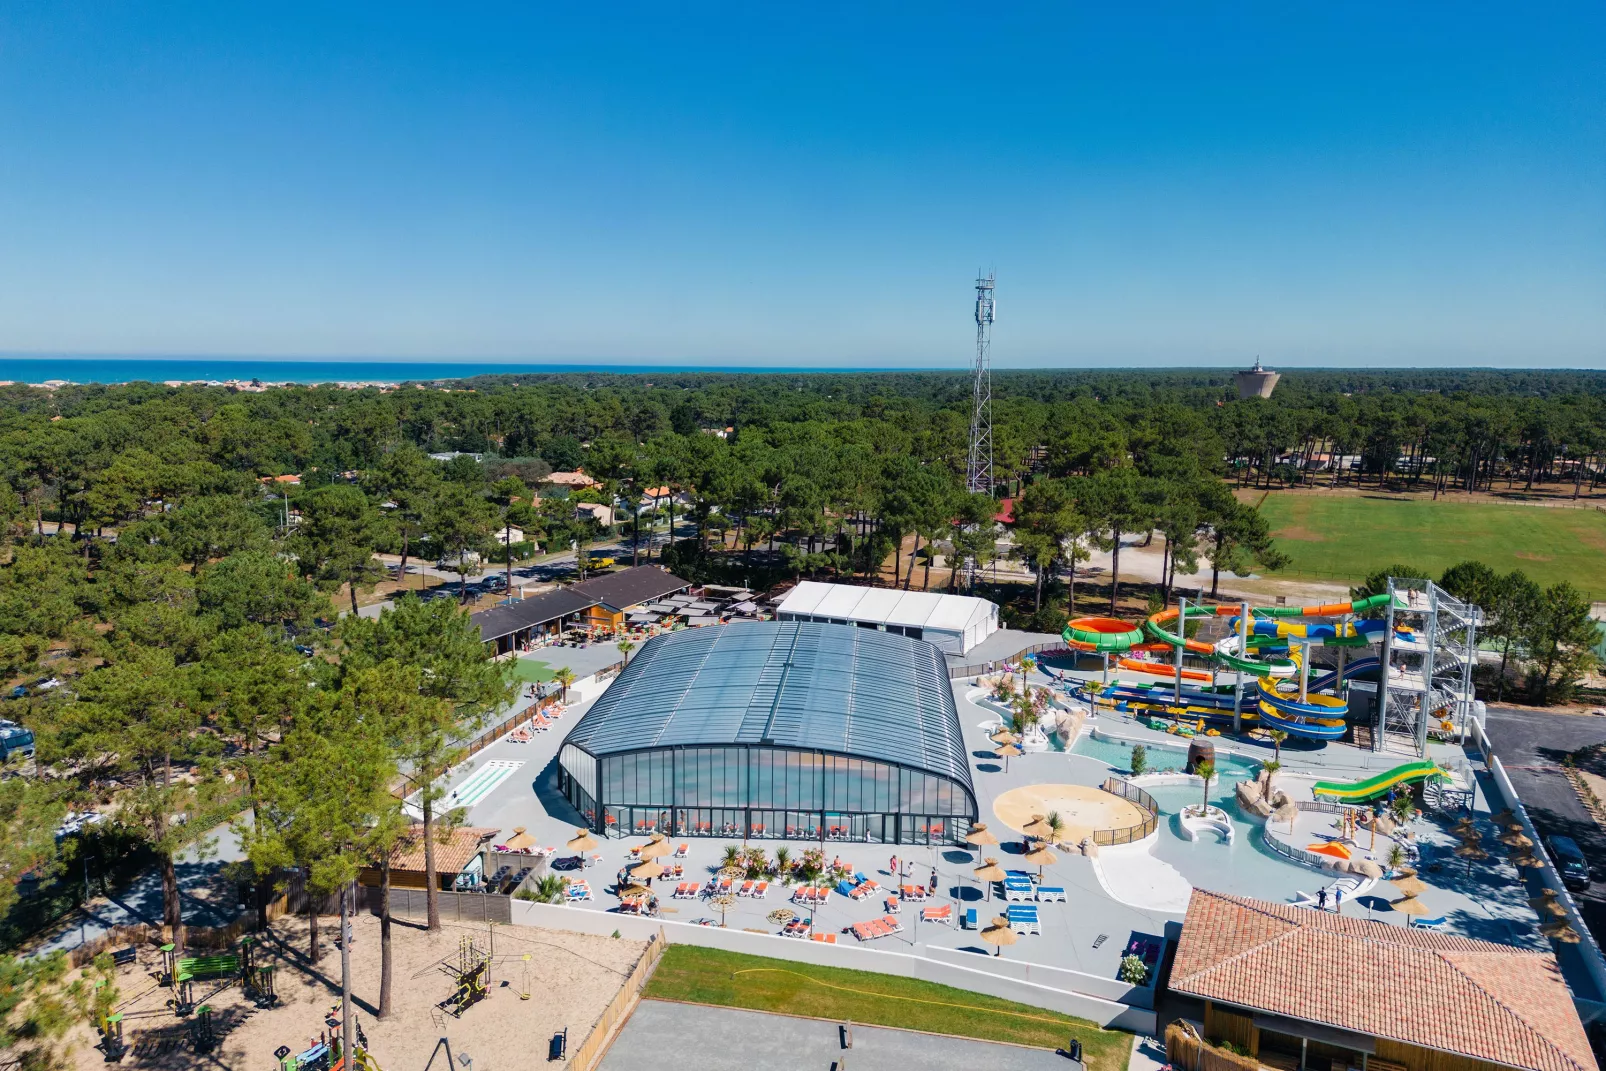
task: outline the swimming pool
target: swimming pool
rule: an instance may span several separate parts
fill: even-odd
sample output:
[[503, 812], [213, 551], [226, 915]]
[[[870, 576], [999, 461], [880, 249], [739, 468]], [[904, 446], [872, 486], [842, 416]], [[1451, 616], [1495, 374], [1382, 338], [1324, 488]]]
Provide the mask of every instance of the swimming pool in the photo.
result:
[[[1192, 886], [1275, 901], [1291, 899], [1297, 891], [1316, 889], [1332, 878], [1279, 856], [1264, 844], [1261, 824], [1245, 817], [1235, 801], [1235, 784], [1258, 773], [1261, 761], [1226, 752], [1217, 752], [1218, 780], [1210, 787], [1210, 802], [1225, 810], [1237, 830], [1232, 844], [1222, 844], [1209, 835], [1194, 842], [1181, 834], [1175, 817], [1184, 806], [1202, 802], [1204, 789], [1193, 784], [1145, 786], [1160, 810], [1159, 835], [1152, 849], [1153, 855], [1174, 867]], [[1122, 777], [1130, 767], [1131, 744], [1099, 739], [1085, 733], [1072, 748], [1072, 752], [1102, 761]], [[1186, 749], [1146, 744], [1150, 771], [1184, 767], [1186, 760]]]

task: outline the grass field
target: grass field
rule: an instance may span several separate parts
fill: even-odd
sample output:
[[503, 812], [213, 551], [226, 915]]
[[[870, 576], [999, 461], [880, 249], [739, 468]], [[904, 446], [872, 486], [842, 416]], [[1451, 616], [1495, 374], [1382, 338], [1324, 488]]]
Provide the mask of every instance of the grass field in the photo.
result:
[[1358, 582], [1372, 572], [1393, 563], [1420, 565], [1436, 580], [1445, 567], [1474, 558], [1501, 572], [1519, 568], [1543, 586], [1567, 579], [1596, 599], [1606, 599], [1606, 514], [1595, 510], [1480, 503], [1390, 499], [1385, 497], [1272, 492], [1260, 507], [1270, 524], [1278, 547], [1292, 559], [1290, 566], [1277, 574]]
[[918, 980], [753, 956], [685, 945], [668, 946], [644, 994], [649, 997], [888, 1026], [1052, 1049], [1062, 1047], [1073, 1034], [1083, 1042], [1087, 1065], [1094, 1071], [1125, 1071], [1133, 1036], [1100, 1028], [1090, 1022], [1043, 1009]]
[[553, 680], [553, 671], [547, 663], [532, 658], [520, 658], [515, 661], [515, 667], [513, 673], [514, 678], [523, 683], [544, 683]]

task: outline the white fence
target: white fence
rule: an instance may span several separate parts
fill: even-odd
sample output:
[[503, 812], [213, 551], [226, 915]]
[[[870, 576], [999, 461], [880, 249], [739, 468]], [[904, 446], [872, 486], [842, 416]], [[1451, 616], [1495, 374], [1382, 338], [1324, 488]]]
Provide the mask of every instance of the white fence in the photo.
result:
[[[642, 941], [661, 930], [671, 944], [690, 944], [746, 954], [925, 980], [1092, 1020], [1100, 1026], [1153, 1034], [1157, 1016], [1147, 1007], [1133, 1007], [1113, 999], [1060, 987], [1072, 983], [1129, 991], [1132, 987], [1061, 969], [1012, 964], [1007, 974], [916, 954], [784, 938], [773, 934], [699, 925], [516, 900], [512, 905], [512, 923], [607, 936], [615, 934]], [[973, 953], [954, 953], [954, 958], [984, 959]], [[1061, 985], [1046, 984], [1049, 978]]]

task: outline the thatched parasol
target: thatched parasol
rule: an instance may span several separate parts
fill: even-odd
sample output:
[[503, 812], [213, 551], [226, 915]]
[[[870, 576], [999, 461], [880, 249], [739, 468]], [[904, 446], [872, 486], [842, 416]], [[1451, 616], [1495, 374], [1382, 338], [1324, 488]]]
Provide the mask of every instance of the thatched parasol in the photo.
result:
[[1415, 877], [1411, 876], [1394, 879], [1390, 883], [1405, 897], [1416, 897], [1430, 887]]
[[566, 848], [578, 852], [589, 851], [597, 847], [597, 843], [588, 830], [577, 828], [575, 836], [566, 842]]
[[621, 888], [617, 891], [617, 895], [622, 899], [628, 899], [642, 896], [651, 895], [651, 891], [648, 887], [634, 882]]
[[633, 866], [629, 872], [633, 879], [652, 879], [661, 877], [667, 872], [667, 868], [656, 861], [649, 860]]
[[526, 827], [519, 826], [514, 828], [514, 834], [506, 843], [506, 848], [511, 852], [524, 852], [537, 845], [537, 841], [526, 832]]
[[985, 823], [978, 822], [972, 825], [968, 834], [964, 837], [964, 842], [975, 847], [995, 846], [999, 843], [998, 839], [987, 827]]
[[1492, 820], [1498, 824], [1510, 828], [1521, 828], [1521, 824], [1513, 812], [1509, 808], [1505, 808], [1492, 816]]
[[1511, 847], [1526, 849], [1533, 847], [1534, 843], [1529, 837], [1517, 830], [1511, 830], [1499, 838], [1500, 842]]
[[1392, 909], [1408, 915], [1422, 916], [1428, 914], [1429, 910], [1416, 896], [1408, 896], [1391, 902]]
[[788, 908], [781, 908], [771, 912], [766, 919], [773, 924], [783, 926], [787, 923], [792, 921], [797, 917], [795, 912]]
[[978, 881], [986, 883], [987, 891], [987, 898], [990, 900], [992, 882], [1002, 881], [1005, 876], [1004, 870], [997, 865], [998, 859], [989, 857], [984, 860], [982, 864], [974, 869], [974, 875]]
[[1579, 935], [1569, 922], [1563, 919], [1558, 919], [1541, 927], [1540, 932], [1546, 937], [1566, 943], [1578, 943], [1580, 939]]
[[1017, 743], [1020, 738], [1007, 728], [1001, 726], [1000, 728], [992, 732], [989, 737], [995, 744], [1004, 744]]
[[648, 844], [639, 849], [638, 856], [644, 860], [659, 858], [672, 854], [673, 848], [669, 841], [660, 834], [654, 833]]
[[1039, 866], [1039, 878], [1041, 878], [1042, 868], [1058, 861], [1057, 855], [1046, 846], [1040, 844], [1022, 857], [1024, 862]]
[[1023, 754], [1022, 750], [1013, 743], [1006, 743], [995, 749], [994, 755], [998, 758], [1003, 758], [1016, 757]]
[[1023, 827], [1022, 832], [1025, 836], [1045, 842], [1053, 836], [1053, 832], [1044, 815], [1034, 814], [1030, 822]]
[[1474, 842], [1467, 842], [1454, 849], [1454, 854], [1470, 861], [1487, 859], [1489, 854]]
[[725, 926], [725, 914], [729, 907], [735, 904], [736, 898], [734, 894], [728, 893], [722, 893], [708, 898], [707, 903], [721, 910], [721, 927]]
[[1539, 913], [1546, 913], [1558, 918], [1566, 917], [1568, 912], [1565, 906], [1560, 903], [1554, 890], [1546, 889], [1545, 894], [1532, 898], [1526, 902]]
[[980, 931], [980, 936], [983, 941], [997, 946], [999, 950], [995, 955], [1001, 955], [1001, 948], [1006, 945], [1012, 945], [1018, 941], [1018, 935], [1011, 927], [1007, 918], [1003, 917], [995, 917], [989, 926]]
[[1518, 850], [1512, 853], [1510, 860], [1514, 866], [1523, 869], [1542, 869], [1545, 864], [1530, 852]]

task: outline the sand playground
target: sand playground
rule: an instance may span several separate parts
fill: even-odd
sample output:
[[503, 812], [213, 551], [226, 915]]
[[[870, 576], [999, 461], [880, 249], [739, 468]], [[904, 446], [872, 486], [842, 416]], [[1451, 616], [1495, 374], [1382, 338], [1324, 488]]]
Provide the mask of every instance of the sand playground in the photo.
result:
[[1135, 804], [1096, 787], [1062, 784], [1042, 784], [1011, 789], [998, 796], [993, 804], [995, 816], [1006, 826], [1020, 833], [1037, 815], [1058, 814], [1065, 826], [1060, 838], [1062, 843], [1076, 844], [1100, 830], [1123, 829], [1142, 823], [1148, 815]]
[[[571, 1055], [583, 1042], [645, 949], [644, 942], [517, 926], [496, 926], [488, 996], [455, 1018], [436, 1007], [454, 991], [454, 982], [441, 965], [457, 963], [462, 938], [471, 938], [479, 949], [490, 949], [492, 934], [488, 926], [447, 923], [433, 935], [411, 920], [392, 922], [392, 1014], [382, 1023], [374, 1018], [379, 988], [379, 919], [365, 914], [355, 919], [352, 950], [353, 1006], [372, 1056], [381, 1069], [448, 1069], [440, 1038], [447, 1037], [454, 1058], [467, 1053], [478, 1068], [502, 1069], [546, 1063], [548, 1039], [567, 1026]], [[179, 1019], [166, 1005], [173, 991], [156, 985], [161, 956], [154, 947], [140, 948], [138, 963], [119, 968], [117, 981], [129, 1051], [120, 1064], [127, 1068], [269, 1070], [279, 1065], [274, 1053], [281, 1046], [303, 1052], [340, 1002], [340, 952], [333, 944], [339, 919], [324, 917], [319, 925], [323, 954], [316, 967], [307, 962], [307, 919], [286, 917], [258, 936], [264, 963], [274, 962], [278, 1006], [264, 1009], [247, 1000], [237, 982], [217, 992], [220, 982], [197, 983], [197, 996], [212, 1008], [212, 1022], [221, 1039], [215, 1051], [198, 1056], [189, 1045], [190, 1019]], [[85, 1069], [107, 1066], [88, 1026], [79, 1028], [73, 1062]]]

